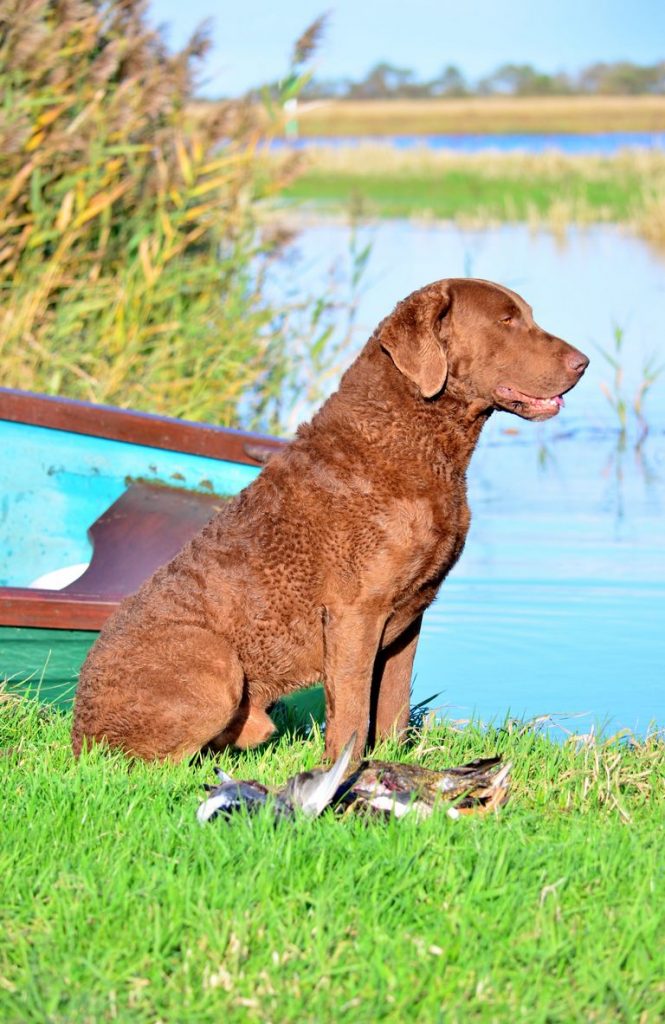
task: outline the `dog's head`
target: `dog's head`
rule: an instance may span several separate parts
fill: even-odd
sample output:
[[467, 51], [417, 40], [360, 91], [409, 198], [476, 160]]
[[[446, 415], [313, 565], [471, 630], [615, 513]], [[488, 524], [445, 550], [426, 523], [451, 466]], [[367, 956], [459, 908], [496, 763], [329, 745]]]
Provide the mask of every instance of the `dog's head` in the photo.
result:
[[485, 403], [487, 408], [503, 409], [531, 420], [541, 421], [556, 415], [563, 404], [563, 395], [577, 383], [589, 363], [586, 356], [562, 340], [546, 332], [535, 323], [530, 306], [515, 292], [490, 282], [473, 279], [448, 279], [426, 286], [399, 303], [392, 315], [380, 325], [377, 338], [399, 371], [417, 387], [424, 398], [433, 399], [447, 387], [470, 403]]

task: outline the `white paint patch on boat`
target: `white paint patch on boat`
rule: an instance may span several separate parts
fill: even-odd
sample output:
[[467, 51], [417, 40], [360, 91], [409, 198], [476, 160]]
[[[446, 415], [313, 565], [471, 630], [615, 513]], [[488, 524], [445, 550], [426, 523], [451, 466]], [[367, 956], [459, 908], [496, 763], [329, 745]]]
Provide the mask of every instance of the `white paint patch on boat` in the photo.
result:
[[60, 590], [68, 586], [72, 583], [79, 579], [89, 566], [90, 562], [82, 562], [56, 569], [41, 575], [32, 581], [28, 586], [33, 589]]

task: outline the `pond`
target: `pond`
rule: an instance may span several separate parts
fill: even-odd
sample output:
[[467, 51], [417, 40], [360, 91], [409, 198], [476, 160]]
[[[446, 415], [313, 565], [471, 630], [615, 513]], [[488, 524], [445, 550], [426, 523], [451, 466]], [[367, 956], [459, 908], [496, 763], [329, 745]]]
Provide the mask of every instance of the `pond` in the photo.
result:
[[285, 147], [302, 149], [328, 147], [351, 148], [373, 142], [379, 142], [383, 145], [389, 144], [397, 149], [423, 148], [444, 149], [459, 153], [474, 153], [485, 151], [542, 153], [554, 150], [571, 155], [586, 155], [611, 156], [627, 148], [665, 148], [665, 132], [600, 132], [596, 133], [528, 133], [496, 135], [470, 134], [401, 135], [373, 137], [309, 137], [274, 143], [276, 149]]
[[[585, 733], [593, 726], [646, 732], [652, 724], [665, 725], [665, 372], [658, 377], [644, 400], [645, 431], [632, 406], [649, 364], [665, 363], [665, 263], [645, 243], [610, 226], [570, 231], [565, 239], [530, 232], [524, 225], [475, 232], [444, 226], [423, 227], [407, 222], [383, 222], [361, 230], [360, 244], [372, 241], [372, 254], [359, 300], [356, 350], [394, 303], [416, 288], [439, 277], [468, 275], [500, 281], [524, 295], [542, 326], [574, 343], [591, 357], [591, 366], [557, 418], [539, 426], [502, 413], [492, 416], [470, 466], [469, 489], [473, 520], [465, 552], [426, 617], [415, 665], [414, 701], [436, 696], [432, 703], [454, 719], [562, 715], [562, 727]], [[300, 279], [315, 292], [332, 259], [348, 259], [349, 229], [340, 224], [320, 223], [305, 228], [298, 241]], [[628, 404], [625, 432], [603, 389]], [[599, 350], [604, 348], [621, 366], [620, 379]]]

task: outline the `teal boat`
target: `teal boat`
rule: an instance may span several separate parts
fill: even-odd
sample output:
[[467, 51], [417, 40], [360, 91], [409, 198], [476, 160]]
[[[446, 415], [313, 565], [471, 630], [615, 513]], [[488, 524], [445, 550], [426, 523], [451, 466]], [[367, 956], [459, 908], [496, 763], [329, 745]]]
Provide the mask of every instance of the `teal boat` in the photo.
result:
[[40, 698], [66, 706], [72, 700], [81, 663], [104, 622], [123, 597], [131, 593], [160, 565], [169, 560], [228, 498], [252, 481], [268, 456], [283, 443], [276, 438], [94, 404], [0, 388], [0, 682], [11, 688], [40, 694]]

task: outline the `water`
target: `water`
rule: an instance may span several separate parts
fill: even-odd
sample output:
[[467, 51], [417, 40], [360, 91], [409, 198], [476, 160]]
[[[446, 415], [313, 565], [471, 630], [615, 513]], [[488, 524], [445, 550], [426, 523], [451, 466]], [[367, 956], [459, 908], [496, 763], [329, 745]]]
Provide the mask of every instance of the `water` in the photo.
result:
[[[625, 333], [622, 355], [625, 391], [632, 398], [642, 378], [644, 366], [654, 354], [665, 362], [665, 256], [620, 228], [608, 225], [569, 230], [564, 238], [545, 231], [534, 233], [525, 225], [505, 225], [492, 229], [471, 230], [450, 226], [416, 224], [407, 220], [384, 221], [359, 230], [358, 248], [372, 244], [371, 260], [361, 286], [356, 342], [358, 348], [381, 319], [403, 296], [427, 283], [443, 277], [470, 276], [496, 280], [522, 294], [532, 306], [538, 323], [582, 349], [592, 358], [591, 367], [570, 399], [570, 410], [557, 423], [579, 421], [605, 427], [614, 425], [600, 385], [611, 381], [613, 371], [597, 347], [612, 351], [617, 327]], [[290, 277], [297, 273], [299, 286], [320, 295], [324, 273], [333, 262], [339, 264], [342, 275], [349, 260], [349, 229], [340, 223], [320, 222], [306, 227], [298, 239], [299, 265], [287, 269]], [[651, 416], [660, 416], [659, 424], [665, 428], [665, 377], [661, 377], [650, 401]], [[505, 424], [519, 426], [514, 418]]]
[[[473, 520], [465, 552], [426, 616], [415, 665], [414, 700], [439, 695], [435, 701], [453, 718], [503, 719], [505, 715], [583, 714], [582, 718], [563, 718], [565, 727], [584, 732], [595, 724], [646, 732], [652, 722], [665, 727], [665, 373], [659, 378], [644, 404], [650, 429], [640, 443], [641, 428], [631, 410], [625, 437], [600, 385], [612, 387], [613, 371], [595, 346], [612, 349], [615, 327], [623, 329], [623, 388], [630, 407], [647, 361], [655, 353], [664, 362], [665, 265], [645, 243], [608, 226], [570, 232], [566, 242], [516, 225], [478, 232], [389, 221], [365, 230], [362, 241], [372, 237], [373, 253], [358, 312], [360, 325], [355, 348], [401, 296], [435, 278], [468, 274], [500, 281], [520, 292], [533, 305], [537, 322], [588, 352], [593, 362], [558, 418], [538, 426], [503, 413], [492, 416], [468, 472]], [[325, 224], [306, 229], [299, 241], [302, 277], [312, 288], [332, 257], [344, 262], [349, 234], [341, 225]]]
[[436, 150], [444, 149], [459, 153], [475, 153], [485, 151], [542, 153], [554, 150], [571, 155], [586, 155], [611, 156], [627, 148], [665, 148], [665, 132], [603, 132], [599, 133], [576, 134], [568, 133], [490, 135], [484, 134], [455, 135], [451, 134], [347, 137], [313, 137], [277, 142], [274, 147], [301, 149], [335, 147], [351, 148], [369, 143], [379, 143], [403, 150], [424, 147]]
[[469, 487], [473, 521], [466, 550], [427, 617], [416, 664], [416, 693], [423, 697], [439, 691], [454, 717], [502, 718], [506, 713], [531, 716], [554, 712], [587, 713], [577, 726], [586, 730], [594, 720], [644, 732], [652, 719], [665, 726], [665, 545], [663, 538], [665, 440], [662, 434], [652, 438], [642, 453], [618, 450], [615, 438], [598, 436], [583, 430], [567, 438], [557, 438], [554, 426], [541, 432], [548, 451], [543, 465], [536, 442], [501, 438], [499, 415], [470, 468]]

